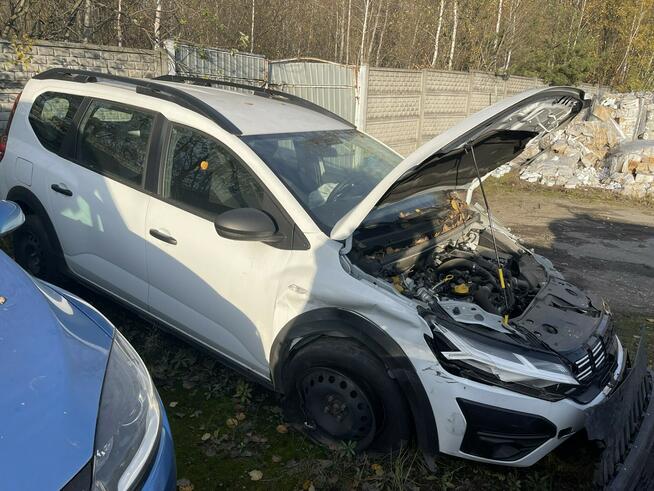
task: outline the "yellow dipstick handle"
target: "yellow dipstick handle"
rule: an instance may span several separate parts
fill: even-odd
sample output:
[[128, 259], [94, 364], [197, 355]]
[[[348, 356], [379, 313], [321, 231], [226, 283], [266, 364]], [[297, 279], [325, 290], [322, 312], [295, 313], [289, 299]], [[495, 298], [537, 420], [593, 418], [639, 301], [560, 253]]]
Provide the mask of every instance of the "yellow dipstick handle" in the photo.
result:
[[502, 289], [506, 289], [506, 287], [504, 277], [503, 270], [504, 269], [500, 268], [498, 269], [498, 273], [500, 281], [500, 285]]
[[[503, 268], [499, 268], [498, 270], [498, 274], [500, 282], [500, 286], [502, 290], [506, 290], [506, 286], [503, 272]], [[506, 314], [503, 317], [503, 324], [508, 325], [509, 320], [509, 316], [510, 315]]]

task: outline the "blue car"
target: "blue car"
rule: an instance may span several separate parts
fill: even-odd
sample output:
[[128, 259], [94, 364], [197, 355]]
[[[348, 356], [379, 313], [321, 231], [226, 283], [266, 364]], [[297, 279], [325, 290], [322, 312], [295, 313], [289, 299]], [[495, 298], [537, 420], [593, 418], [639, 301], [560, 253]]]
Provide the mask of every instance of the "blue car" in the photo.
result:
[[[165, 412], [147, 369], [134, 349], [104, 316], [84, 301], [63, 290], [28, 275], [4, 253], [0, 252], [0, 489], [31, 490], [173, 490], [176, 485], [175, 459], [171, 432]], [[25, 216], [16, 204], [0, 200], [0, 236], [7, 234], [22, 224]]]

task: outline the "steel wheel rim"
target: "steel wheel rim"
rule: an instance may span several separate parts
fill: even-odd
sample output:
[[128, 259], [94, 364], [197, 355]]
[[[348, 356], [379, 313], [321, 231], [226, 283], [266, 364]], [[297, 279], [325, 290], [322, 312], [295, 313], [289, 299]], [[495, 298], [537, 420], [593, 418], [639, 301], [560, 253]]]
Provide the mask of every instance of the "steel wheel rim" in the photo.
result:
[[376, 429], [375, 413], [369, 397], [361, 386], [347, 375], [329, 368], [317, 367], [307, 372], [300, 382], [299, 388], [303, 400], [305, 414], [316, 431], [321, 433], [324, 440], [355, 441], [360, 448], [364, 448], [373, 440]]
[[25, 238], [25, 242], [23, 248], [24, 256], [27, 270], [36, 275], [40, 272], [42, 263], [42, 248], [39, 240], [32, 232], [28, 232]]

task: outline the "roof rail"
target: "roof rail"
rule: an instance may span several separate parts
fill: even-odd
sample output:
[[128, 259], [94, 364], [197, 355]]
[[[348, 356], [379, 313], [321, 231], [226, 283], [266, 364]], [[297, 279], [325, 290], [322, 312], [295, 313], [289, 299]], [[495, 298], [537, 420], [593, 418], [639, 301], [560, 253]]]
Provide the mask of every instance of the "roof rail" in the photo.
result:
[[295, 95], [280, 91], [261, 86], [251, 85], [234, 82], [217, 80], [198, 77], [178, 75], [165, 75], [153, 78], [153, 80], [165, 81], [183, 83], [188, 83], [194, 85], [209, 87], [230, 87], [245, 90], [252, 91], [255, 95], [264, 97], [284, 100], [286, 102], [309, 109], [337, 120], [355, 129], [355, 125], [351, 122], [319, 105]]
[[82, 83], [94, 83], [104, 81], [112, 81], [134, 86], [137, 93], [169, 101], [198, 113], [212, 120], [222, 128], [232, 134], [241, 135], [241, 130], [228, 119], [213, 107], [188, 93], [171, 86], [150, 81], [89, 71], [61, 68], [53, 68], [37, 74], [32, 78], [39, 79], [52, 79]]

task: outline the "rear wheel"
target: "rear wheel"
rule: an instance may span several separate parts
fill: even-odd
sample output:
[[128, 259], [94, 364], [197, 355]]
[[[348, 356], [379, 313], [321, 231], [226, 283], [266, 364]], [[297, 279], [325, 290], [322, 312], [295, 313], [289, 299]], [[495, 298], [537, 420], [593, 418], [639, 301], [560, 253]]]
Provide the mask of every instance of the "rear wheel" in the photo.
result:
[[300, 425], [312, 439], [331, 448], [337, 448], [343, 443], [354, 444], [356, 450], [388, 451], [398, 449], [411, 438], [411, 421], [409, 408], [396, 381], [389, 377], [387, 369], [378, 358], [354, 341], [336, 338], [325, 338], [314, 342], [298, 351], [290, 360], [284, 370], [287, 379], [285, 409], [286, 417], [292, 422]]
[[25, 223], [13, 233], [13, 244], [14, 254], [16, 261], [21, 267], [31, 274], [52, 283], [60, 277], [58, 266], [57, 256], [52, 246], [50, 239], [40, 218], [37, 215], [31, 214], [26, 216]]

